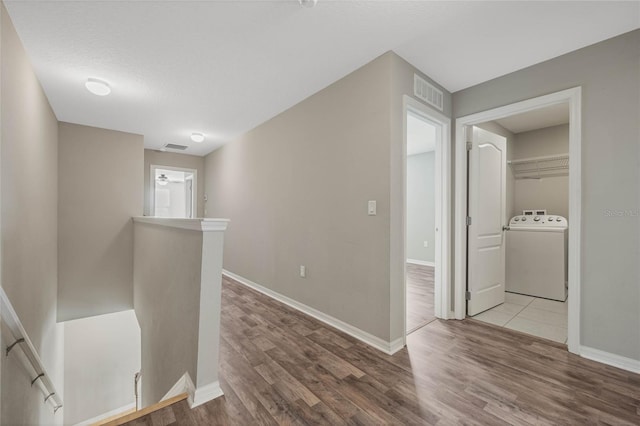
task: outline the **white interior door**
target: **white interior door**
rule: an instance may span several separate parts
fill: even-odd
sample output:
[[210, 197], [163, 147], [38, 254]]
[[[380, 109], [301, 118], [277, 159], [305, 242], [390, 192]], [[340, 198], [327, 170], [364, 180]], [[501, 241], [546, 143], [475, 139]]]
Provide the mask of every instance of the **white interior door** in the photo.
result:
[[468, 134], [472, 134], [472, 145], [469, 154], [469, 185], [468, 200], [470, 223], [468, 227], [468, 246], [467, 315], [472, 316], [504, 302], [505, 282], [505, 241], [503, 227], [506, 222], [506, 138], [475, 127], [467, 129]]

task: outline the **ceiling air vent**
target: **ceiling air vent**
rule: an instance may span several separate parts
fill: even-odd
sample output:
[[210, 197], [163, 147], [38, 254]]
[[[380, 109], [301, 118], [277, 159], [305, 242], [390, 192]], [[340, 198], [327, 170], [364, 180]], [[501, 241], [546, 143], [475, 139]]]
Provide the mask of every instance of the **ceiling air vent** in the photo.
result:
[[443, 110], [443, 92], [432, 85], [422, 78], [415, 74], [414, 75], [414, 95], [428, 104], [436, 108], [441, 111]]
[[165, 145], [164, 148], [168, 149], [179, 150], [185, 150], [189, 147], [188, 146], [169, 143]]

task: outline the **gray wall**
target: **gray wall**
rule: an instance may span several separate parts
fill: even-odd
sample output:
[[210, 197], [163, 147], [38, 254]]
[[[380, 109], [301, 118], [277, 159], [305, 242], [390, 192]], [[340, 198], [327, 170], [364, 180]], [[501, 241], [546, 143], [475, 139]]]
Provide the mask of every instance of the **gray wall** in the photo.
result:
[[64, 388], [64, 425], [72, 425], [134, 403], [133, 382], [134, 374], [140, 370], [141, 356], [141, 344], [140, 329], [134, 311], [130, 310], [116, 313], [64, 322], [65, 373]]
[[554, 126], [525, 132], [517, 133], [515, 136], [512, 147], [513, 155], [511, 159], [521, 159], [526, 158], [561, 154], [565, 154], [569, 153], [569, 124]]
[[[569, 176], [556, 176], [539, 179], [519, 179], [515, 181], [514, 194], [515, 192], [514, 207], [516, 214], [520, 214], [523, 209], [547, 209], [548, 214], [560, 215], [568, 218], [569, 202]], [[512, 145], [513, 159], [519, 159], [560, 154], [565, 154], [569, 152], [569, 125], [560, 125], [516, 134]]]
[[[58, 140], [57, 131], [57, 120], [41, 88], [3, 4], [0, 6], [1, 24], [1, 102], [0, 163], [1, 199], [1, 221], [2, 285], [59, 392], [63, 393], [61, 334], [56, 326], [57, 258], [57, 208], [58, 186], [56, 177], [58, 168], [57, 159]], [[27, 372], [17, 360], [19, 351], [15, 351], [7, 357], [2, 354], [1, 390], [2, 410], [0, 424], [54, 424], [62, 421], [62, 409], [54, 416], [50, 407], [43, 403], [41, 391], [29, 386], [31, 371]], [[2, 333], [3, 347], [8, 336]]]
[[[197, 375], [198, 343], [201, 271], [203, 236], [201, 232], [136, 223], [135, 228], [135, 280], [134, 291], [135, 311], [140, 325], [142, 338], [142, 407], [158, 402], [187, 371], [195, 383]], [[217, 357], [215, 352], [209, 355]]]
[[[391, 53], [382, 56], [207, 156], [206, 165], [207, 217], [230, 217], [231, 224], [225, 236], [224, 268], [332, 316], [385, 340], [390, 336], [389, 278], [390, 238], [390, 191], [389, 134]], [[367, 200], [377, 200], [377, 216], [367, 216]], [[299, 278], [299, 265], [307, 265], [307, 279]]]
[[[405, 260], [404, 239], [405, 213], [403, 187], [403, 95], [413, 95], [413, 72], [426, 77], [392, 51], [380, 57], [251, 131], [239, 139], [209, 154], [205, 160], [208, 217], [229, 217], [232, 223], [226, 235], [224, 265], [226, 269], [330, 315], [384, 340], [390, 341], [403, 337], [403, 285]], [[367, 216], [367, 200], [377, 200], [378, 216]], [[451, 95], [444, 90], [444, 115], [451, 114]], [[298, 265], [307, 265], [307, 279], [298, 276]]]
[[59, 253], [58, 320], [63, 321], [125, 310], [133, 308], [133, 225], [130, 217], [142, 215], [143, 206], [143, 137], [138, 135], [66, 123], [59, 123], [59, 154], [58, 243]]
[[150, 165], [157, 165], [188, 168], [197, 170], [197, 217], [205, 217], [205, 204], [204, 200], [205, 186], [205, 171], [204, 169], [205, 161], [204, 157], [175, 153], [162, 152], [154, 150], [144, 149], [144, 215], [151, 216], [150, 205], [151, 196], [150, 175]]
[[[403, 95], [412, 95], [414, 71], [427, 78], [392, 51], [380, 57], [225, 146], [208, 155], [205, 161], [208, 217], [228, 217], [232, 221], [226, 235], [224, 266], [228, 270], [321, 311], [387, 341], [401, 338], [403, 333], [403, 282], [405, 261], [404, 236], [405, 209], [403, 195]], [[367, 200], [377, 200], [377, 216], [367, 216]], [[451, 96], [444, 90], [444, 115], [451, 114]], [[307, 279], [299, 278], [299, 265], [307, 265]]]
[[[637, 212], [639, 208], [640, 157], [639, 153], [640, 143], [640, 29], [464, 90], [454, 94], [454, 116], [458, 117], [542, 95], [577, 86], [582, 86], [582, 191], [581, 306], [581, 345], [640, 360], [640, 285], [640, 265], [640, 223], [637, 215], [623, 213]], [[611, 215], [612, 212], [622, 211], [622, 216]]]
[[[407, 259], [426, 261], [431, 262], [435, 261], [435, 171], [435, 151], [407, 156]], [[428, 241], [428, 247], [424, 247], [424, 241]]]

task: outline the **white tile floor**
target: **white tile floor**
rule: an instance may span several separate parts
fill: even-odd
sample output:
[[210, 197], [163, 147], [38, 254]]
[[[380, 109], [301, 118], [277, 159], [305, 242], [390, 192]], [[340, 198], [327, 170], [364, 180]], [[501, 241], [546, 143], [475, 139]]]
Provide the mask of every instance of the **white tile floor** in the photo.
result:
[[478, 320], [540, 337], [562, 343], [567, 343], [567, 302], [562, 302], [505, 292], [505, 303], [472, 317]]

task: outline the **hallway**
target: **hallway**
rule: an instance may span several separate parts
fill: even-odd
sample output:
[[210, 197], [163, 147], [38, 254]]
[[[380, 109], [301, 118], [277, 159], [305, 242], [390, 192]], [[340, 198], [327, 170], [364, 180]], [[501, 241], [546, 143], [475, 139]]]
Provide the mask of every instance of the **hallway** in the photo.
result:
[[408, 336], [408, 346], [393, 356], [388, 356], [297, 311], [224, 277], [223, 282], [221, 355], [221, 383], [225, 396], [189, 411], [184, 401], [130, 423], [138, 425], [199, 424], [331, 424], [474, 424], [478, 425], [523, 424], [584, 424], [601, 422], [620, 425], [640, 423], [640, 376], [584, 359], [568, 353], [563, 345], [472, 320], [458, 321], [434, 321]]

